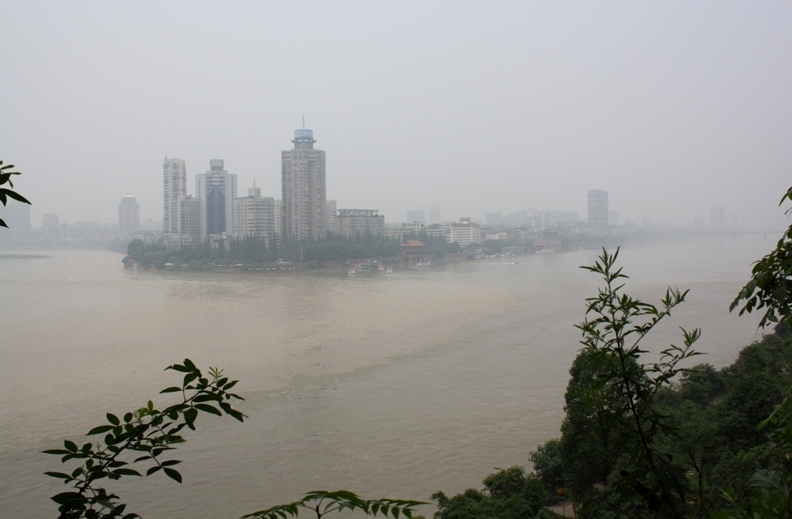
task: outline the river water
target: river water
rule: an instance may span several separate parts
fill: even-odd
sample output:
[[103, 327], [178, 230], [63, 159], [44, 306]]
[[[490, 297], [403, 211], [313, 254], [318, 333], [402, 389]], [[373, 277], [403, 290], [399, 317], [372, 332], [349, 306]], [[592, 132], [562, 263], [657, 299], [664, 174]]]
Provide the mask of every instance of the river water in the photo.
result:
[[[56, 507], [47, 497], [66, 488], [41, 472], [62, 470], [58, 457], [39, 454], [42, 449], [59, 447], [65, 437], [79, 442], [90, 427], [103, 423], [106, 410], [119, 414], [140, 407], [151, 397], [162, 408], [170, 402], [158, 389], [179, 383], [180, 376], [163, 368], [188, 356], [201, 367], [218, 366], [240, 382], [235, 389], [247, 399], [238, 407], [249, 416], [243, 425], [230, 418], [202, 417], [177, 452], [184, 481], [182, 486], [160, 475], [111, 487], [143, 518], [230, 518], [298, 498], [308, 490], [346, 488], [368, 497], [393, 497], [426, 500], [438, 489], [452, 494], [479, 484], [496, 466], [529, 465], [528, 452], [559, 433], [569, 366], [580, 346], [575, 324], [583, 318], [584, 298], [595, 295], [600, 279], [576, 267], [594, 262], [597, 251], [581, 251], [484, 261], [437, 264], [428, 269], [351, 276], [335, 272], [230, 274], [166, 273], [123, 270], [118, 254], [93, 251], [34, 252], [45, 257], [0, 256], [0, 517], [54, 517]], [[698, 349], [708, 354], [696, 361], [722, 366], [733, 361], [740, 348], [757, 339], [757, 318], [729, 315], [728, 304], [748, 277], [751, 264], [774, 247], [773, 237], [741, 236], [737, 239], [713, 239], [628, 248], [621, 251], [630, 293], [657, 303], [668, 285], [691, 289], [688, 299], [646, 344], [656, 351], [670, 342], [681, 343], [678, 326], [703, 328]]]

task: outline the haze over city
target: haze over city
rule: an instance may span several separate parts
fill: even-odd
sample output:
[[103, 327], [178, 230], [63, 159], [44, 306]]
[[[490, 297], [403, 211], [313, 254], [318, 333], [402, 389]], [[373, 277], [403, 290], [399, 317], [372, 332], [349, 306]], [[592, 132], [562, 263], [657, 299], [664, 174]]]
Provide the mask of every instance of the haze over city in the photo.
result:
[[687, 226], [707, 217], [710, 205], [723, 206], [742, 226], [781, 229], [785, 222], [776, 202], [789, 183], [792, 154], [792, 31], [792, 6], [788, 3], [671, 2], [643, 5], [626, 2], [569, 5], [541, 2], [371, 4], [359, 2], [240, 3], [172, 2], [127, 4], [31, 2], [5, 4], [2, 10], [0, 157], [24, 172], [16, 186], [33, 202], [31, 222], [39, 226], [43, 213], [57, 213], [63, 221], [114, 220], [121, 195], [136, 195], [142, 220], [162, 221], [162, 160], [167, 156], [186, 160], [190, 192], [196, 175], [209, 169], [209, 159], [224, 158], [226, 170], [238, 175], [240, 195], [255, 182], [265, 196], [280, 197], [280, 151], [290, 149], [295, 128], [312, 128], [319, 148], [327, 151], [327, 197], [342, 206], [379, 209], [389, 223], [404, 221], [406, 210], [440, 206], [444, 220], [483, 219], [485, 212], [509, 213], [531, 208], [586, 212], [586, 192], [604, 188], [623, 222], [647, 219]]

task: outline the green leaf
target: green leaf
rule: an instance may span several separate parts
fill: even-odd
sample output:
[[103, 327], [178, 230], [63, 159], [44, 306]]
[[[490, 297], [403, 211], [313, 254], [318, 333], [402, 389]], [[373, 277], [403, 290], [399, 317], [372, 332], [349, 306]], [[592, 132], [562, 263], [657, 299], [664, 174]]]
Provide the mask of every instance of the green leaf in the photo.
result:
[[64, 473], [56, 472], [49, 472], [49, 471], [44, 473], [44, 474], [54, 478], [67, 479], [71, 479], [73, 478], [69, 475]]
[[195, 408], [199, 410], [219, 416], [222, 416], [222, 413], [216, 408], [210, 405], [201, 403], [199, 403], [194, 405]]
[[120, 425], [120, 420], [116, 416], [111, 413], [107, 413], [106, 416], [107, 420], [112, 424], [116, 426]]
[[160, 391], [160, 394], [170, 393], [177, 392], [181, 392], [183, 388], [179, 387], [173, 386], [164, 389]]
[[101, 434], [113, 429], [115, 427], [112, 425], [104, 425], [93, 428], [86, 434], [89, 435]]
[[178, 483], [182, 483], [182, 478], [180, 473], [174, 469], [169, 468], [165, 467], [164, 470], [165, 474], [172, 479], [178, 482]]
[[78, 448], [76, 444], [75, 443], [68, 440], [64, 440], [64, 446], [66, 450], [72, 453], [73, 453], [77, 452]]
[[48, 450], [41, 451], [41, 452], [46, 454], [59, 455], [69, 454], [70, 452], [71, 451], [60, 449], [50, 449]]
[[85, 501], [85, 498], [81, 494], [74, 492], [64, 492], [51, 497], [50, 499], [59, 504], [64, 505], [72, 501]]
[[137, 471], [133, 469], [125, 468], [119, 468], [117, 469], [112, 471], [113, 474], [122, 475], [137, 476], [141, 476], [141, 474]]
[[0, 194], [5, 195], [13, 199], [25, 204], [32, 205], [30, 201], [29, 201], [23, 196], [11, 190], [3, 188], [0, 188]]

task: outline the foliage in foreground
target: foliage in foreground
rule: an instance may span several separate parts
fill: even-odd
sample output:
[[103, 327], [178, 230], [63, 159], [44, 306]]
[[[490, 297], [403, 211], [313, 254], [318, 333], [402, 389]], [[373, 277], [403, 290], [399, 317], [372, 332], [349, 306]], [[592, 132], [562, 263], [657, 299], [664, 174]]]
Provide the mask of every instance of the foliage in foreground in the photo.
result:
[[[657, 307], [624, 293], [624, 281], [628, 278], [616, 264], [618, 249], [612, 255], [604, 250], [593, 266], [581, 267], [603, 277], [604, 285], [596, 296], [587, 300], [586, 318], [577, 327], [582, 333], [583, 348], [571, 372], [572, 376], [566, 398], [566, 418], [562, 427], [562, 458], [570, 464], [581, 458], [592, 464], [570, 478], [570, 489], [589, 507], [596, 488], [615, 484], [619, 493], [636, 494], [642, 498], [649, 512], [659, 516], [681, 517], [688, 505], [688, 479], [674, 465], [670, 456], [659, 448], [661, 435], [675, 434], [667, 415], [659, 411], [655, 404], [658, 392], [669, 387], [673, 378], [684, 371], [679, 364], [698, 354], [691, 347], [700, 336], [700, 330], [682, 330], [682, 346], [671, 345], [661, 351], [656, 362], [644, 363], [644, 338], [683, 301], [688, 293], [669, 288]], [[594, 452], [584, 452], [586, 446], [594, 448]]]
[[[72, 489], [58, 494], [50, 498], [58, 504], [59, 519], [138, 518], [137, 514], [128, 512], [118, 496], [101, 485], [103, 480], [117, 480], [125, 476], [137, 477], [150, 476], [160, 471], [178, 483], [182, 483], [182, 476], [175, 468], [181, 461], [170, 457], [178, 444], [186, 442], [181, 432], [185, 427], [194, 431], [197, 418], [202, 412], [219, 416], [228, 415], [243, 423], [245, 415], [232, 407], [232, 402], [243, 398], [229, 391], [238, 383], [223, 376], [222, 370], [211, 368], [207, 377], [187, 358], [183, 363], [171, 365], [166, 368], [184, 374], [181, 386], [174, 386], [163, 389], [160, 393], [179, 393], [182, 401], [159, 411], [150, 400], [146, 406], [119, 417], [110, 413], [106, 415], [107, 423], [93, 428], [86, 435], [91, 436], [105, 435], [96, 443], [87, 442], [80, 446], [74, 442], [66, 440], [62, 449], [47, 450], [43, 453], [61, 456], [62, 464], [80, 459], [80, 465], [68, 472], [45, 472], [49, 476], [60, 479]], [[254, 519], [283, 519], [287, 517], [297, 517], [302, 510], [308, 510], [319, 518], [334, 511], [358, 510], [367, 514], [410, 518], [415, 507], [423, 503], [416, 501], [387, 499], [365, 500], [350, 492], [342, 490], [337, 492], [319, 491], [308, 492], [301, 500], [252, 513], [243, 517]], [[133, 467], [143, 467], [144, 473]]]
[[[22, 173], [13, 171], [14, 165], [12, 164], [3, 165], [3, 161], [0, 159], [0, 186], [7, 184], [11, 188], [13, 188], [12, 176], [21, 174]], [[6, 207], [9, 198], [13, 199], [19, 202], [27, 204], [31, 204], [25, 197], [16, 192], [12, 189], [0, 187], [0, 201]], [[0, 227], [8, 228], [8, 225], [0, 218]]]
[[[586, 320], [580, 325], [583, 347], [571, 367], [561, 439], [547, 442], [530, 455], [536, 474], [523, 477], [540, 479], [547, 496], [558, 488], [573, 504], [578, 517], [601, 519], [651, 519], [666, 518], [761, 519], [792, 517], [792, 336], [783, 324], [776, 327], [776, 332], [743, 349], [734, 363], [719, 370], [706, 363], [683, 369], [679, 363], [696, 355], [692, 347], [700, 332], [682, 330], [683, 346], [671, 346], [656, 354], [658, 361], [645, 363], [647, 334], [683, 300], [687, 293], [669, 289], [658, 307], [624, 294], [624, 276], [615, 263], [617, 255], [603, 251], [596, 264], [586, 269], [603, 277], [605, 284], [596, 297], [588, 299]], [[498, 500], [484, 482], [483, 491], [471, 490], [450, 498], [438, 493], [438, 519], [465, 519], [539, 517], [548, 511], [526, 511], [524, 502]], [[788, 309], [774, 307], [780, 321], [790, 318]]]
[[438, 510], [434, 515], [435, 519], [464, 519], [479, 518], [502, 519], [523, 519], [535, 517], [547, 501], [548, 497], [542, 481], [534, 474], [526, 474], [523, 467], [515, 466], [489, 475], [483, 480], [484, 490], [469, 489], [450, 498], [440, 491], [432, 495], [432, 499], [436, 501]]
[[[752, 270], [752, 277], [739, 293], [730, 306], [730, 310], [735, 310], [743, 301], [743, 305], [738, 314], [750, 313], [754, 310], [764, 310], [759, 326], [763, 327], [770, 323], [775, 323], [781, 320], [788, 326], [792, 325], [792, 262], [792, 226], [789, 226], [777, 243], [776, 248], [756, 263]], [[779, 201], [779, 206], [787, 201], [792, 202], [792, 186]], [[792, 212], [791, 208], [784, 213], [789, 216]]]

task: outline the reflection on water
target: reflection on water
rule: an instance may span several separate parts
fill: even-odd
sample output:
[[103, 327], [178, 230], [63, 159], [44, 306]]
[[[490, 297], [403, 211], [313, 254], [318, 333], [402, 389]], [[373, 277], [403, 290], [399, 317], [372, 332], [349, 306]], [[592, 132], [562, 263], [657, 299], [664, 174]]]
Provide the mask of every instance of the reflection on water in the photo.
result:
[[[529, 450], [558, 433], [568, 368], [579, 346], [574, 324], [582, 318], [585, 297], [595, 293], [598, 279], [576, 267], [593, 262], [597, 251], [523, 257], [515, 264], [500, 261], [451, 264], [424, 270], [350, 277], [345, 274], [169, 274], [123, 271], [118, 254], [60, 251], [45, 258], [5, 260], [0, 277], [4, 339], [0, 348], [0, 516], [44, 515], [54, 510], [46, 498], [63, 488], [39, 474], [58, 462], [36, 453], [103, 421], [104, 411], [133, 409], [174, 380], [162, 367], [188, 356], [203, 366], [219, 365], [240, 382], [246, 423], [208, 418], [181, 450], [183, 486], [156, 477], [121, 487], [133, 510], [147, 518], [230, 517], [297, 497], [310, 488], [351, 488], [366, 495], [425, 499], [438, 488], [451, 493], [478, 484], [492, 468], [527, 463]], [[739, 348], [755, 338], [756, 320], [728, 315], [728, 303], [747, 277], [750, 263], [770, 249], [774, 242], [743, 238], [737, 241], [703, 242], [621, 251], [634, 294], [657, 300], [668, 284], [692, 289], [688, 300], [650, 345], [658, 347], [678, 338], [678, 325], [704, 328], [700, 349], [711, 353], [703, 359], [719, 366], [731, 362]]]

